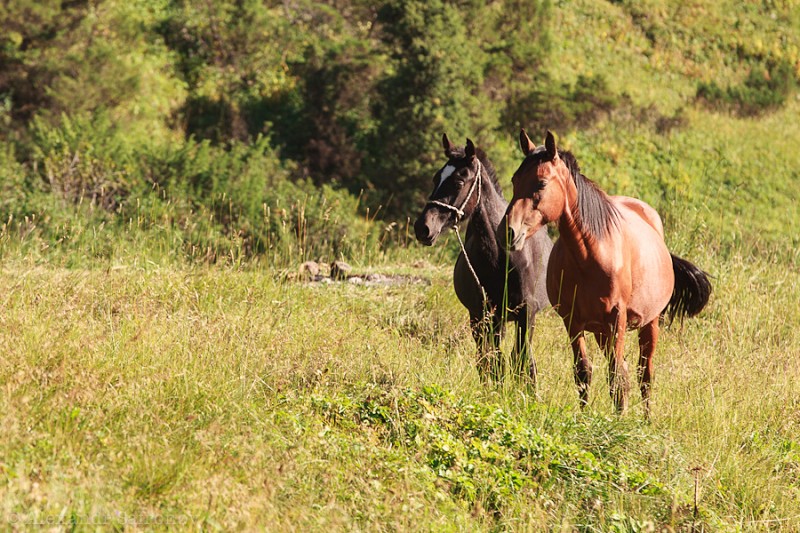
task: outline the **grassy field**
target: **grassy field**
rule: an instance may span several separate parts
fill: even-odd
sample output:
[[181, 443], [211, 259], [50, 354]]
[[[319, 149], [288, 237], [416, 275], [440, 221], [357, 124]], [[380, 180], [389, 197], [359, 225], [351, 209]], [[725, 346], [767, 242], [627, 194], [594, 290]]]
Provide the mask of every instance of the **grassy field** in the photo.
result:
[[[620, 104], [587, 124], [556, 131], [560, 147], [574, 151], [585, 174], [611, 193], [638, 196], [660, 210], [670, 248], [711, 274], [715, 292], [701, 316], [663, 330], [656, 355], [652, 421], [645, 423], [637, 393], [628, 416], [615, 416], [606, 384], [606, 363], [592, 344], [595, 373], [589, 408], [580, 412], [568, 339], [552, 309], [538, 316], [534, 347], [540, 375], [537, 392], [512, 381], [490, 386], [479, 383], [467, 317], [450, 287], [455, 238], [429, 250], [417, 246], [403, 221], [382, 221], [357, 198], [342, 190], [295, 183], [271, 149], [254, 158], [245, 145], [186, 148], [171, 168], [178, 183], [199, 175], [214, 185], [205, 204], [187, 191], [161, 189], [125, 198], [116, 211], [103, 210], [90, 200], [66, 197], [43, 185], [35, 163], [19, 161], [8, 143], [0, 155], [0, 530], [176, 530], [381, 531], [800, 531], [800, 150], [800, 97], [793, 88], [783, 104], [750, 115], [709, 107], [697, 98], [700, 82], [741, 89], [752, 72], [781, 60], [800, 75], [800, 22], [796, 0], [768, 2], [579, 1], [552, 3], [552, 58], [542, 65], [565, 88], [598, 75]], [[343, 258], [358, 272], [406, 275], [408, 283], [368, 286], [351, 283], [303, 283], [294, 274], [302, 260]], [[490, 153], [508, 197], [510, 177], [519, 162], [515, 131], [506, 131]], [[71, 173], [80, 152], [58, 149], [54, 153]], [[627, 342], [629, 365], [635, 367], [635, 334]], [[249, 248], [245, 236], [255, 234], [262, 249]], [[79, 120], [73, 130], [93, 133]], [[235, 211], [230, 196], [245, 200]], [[130, 162], [143, 157], [131, 148]], [[539, 143], [545, 132], [530, 132]]]
[[[148, 266], [68, 269], [9, 260], [1, 272], [0, 449], [0, 509], [6, 528], [27, 530], [36, 522], [70, 530], [104, 529], [110, 526], [143, 529], [196, 527], [221, 529], [267, 527], [272, 530], [539, 529], [642, 531], [651, 530], [795, 530], [800, 527], [800, 375], [797, 364], [800, 272], [781, 261], [734, 254], [723, 262], [696, 249], [689, 256], [714, 276], [715, 292], [709, 308], [699, 317], [664, 332], [656, 357], [653, 423], [644, 422], [638, 404], [626, 418], [613, 415], [605, 381], [605, 363], [594, 348], [596, 373], [589, 410], [579, 412], [566, 335], [552, 310], [541, 314], [534, 344], [541, 377], [537, 396], [514, 382], [489, 388], [479, 383], [466, 318], [451, 289], [449, 266], [423, 262], [392, 267], [430, 282], [381, 287], [287, 282], [272, 270]], [[634, 362], [632, 341], [627, 356]]]

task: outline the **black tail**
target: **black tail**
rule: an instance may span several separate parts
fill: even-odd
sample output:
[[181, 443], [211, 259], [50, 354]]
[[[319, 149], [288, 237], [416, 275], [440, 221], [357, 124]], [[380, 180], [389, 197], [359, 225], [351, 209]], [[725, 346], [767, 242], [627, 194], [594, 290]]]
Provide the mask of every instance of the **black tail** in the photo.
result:
[[675, 283], [672, 296], [665, 310], [671, 323], [675, 317], [692, 317], [698, 314], [707, 304], [712, 291], [712, 287], [707, 274], [688, 261], [671, 254], [675, 279]]

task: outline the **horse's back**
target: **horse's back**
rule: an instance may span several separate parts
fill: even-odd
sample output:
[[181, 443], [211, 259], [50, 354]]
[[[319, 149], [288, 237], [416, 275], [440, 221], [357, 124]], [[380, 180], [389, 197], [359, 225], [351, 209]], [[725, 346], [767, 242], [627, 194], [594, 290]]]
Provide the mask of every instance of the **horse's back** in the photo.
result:
[[660, 217], [655, 209], [648, 204], [638, 199], [624, 196], [612, 196], [610, 200], [621, 210], [627, 210], [637, 215], [650, 225], [658, 234], [663, 240], [664, 236], [663, 224]]

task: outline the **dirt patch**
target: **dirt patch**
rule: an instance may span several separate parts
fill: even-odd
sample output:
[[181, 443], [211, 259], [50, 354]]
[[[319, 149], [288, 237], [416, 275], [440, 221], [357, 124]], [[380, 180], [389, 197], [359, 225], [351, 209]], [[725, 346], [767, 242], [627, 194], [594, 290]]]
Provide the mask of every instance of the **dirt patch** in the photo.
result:
[[347, 283], [355, 285], [372, 286], [385, 286], [409, 284], [417, 284], [430, 285], [430, 281], [424, 278], [418, 276], [402, 275], [392, 275], [373, 273], [362, 275], [350, 275], [343, 279], [335, 279], [329, 276], [319, 275], [315, 276], [311, 279], [306, 281], [310, 283], [320, 283], [324, 284], [333, 283]]
[[417, 284], [430, 285], [430, 280], [419, 276], [394, 274], [371, 273], [367, 274], [351, 274], [352, 270], [351, 266], [341, 261], [336, 261], [328, 265], [310, 261], [300, 265], [296, 272], [288, 272], [284, 274], [286, 280], [314, 284], [346, 283], [355, 285], [372, 286], [386, 286], [410, 284]]

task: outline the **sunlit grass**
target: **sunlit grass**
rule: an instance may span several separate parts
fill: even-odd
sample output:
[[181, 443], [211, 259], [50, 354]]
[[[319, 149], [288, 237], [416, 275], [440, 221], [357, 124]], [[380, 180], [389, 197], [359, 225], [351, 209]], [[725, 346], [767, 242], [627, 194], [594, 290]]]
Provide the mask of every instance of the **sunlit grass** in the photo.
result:
[[[550, 309], [538, 315], [533, 343], [539, 374], [537, 394], [512, 381], [488, 386], [479, 382], [466, 313], [453, 294], [451, 277], [457, 246], [451, 233], [433, 249], [417, 248], [408, 222], [384, 223], [346, 194], [315, 195], [297, 187], [250, 212], [224, 212], [231, 196], [223, 190], [205, 205], [191, 205], [189, 195], [128, 197], [118, 214], [44, 195], [32, 195], [29, 217], [0, 219], [0, 522], [4, 529], [29, 530], [36, 525], [68, 530], [146, 529], [395, 530], [735, 531], [800, 529], [800, 272], [797, 170], [800, 166], [798, 99], [767, 115], [746, 119], [708, 111], [692, 102], [698, 80], [712, 74], [726, 84], [742, 79], [743, 69], [713, 48], [735, 38], [755, 47], [746, 33], [728, 32], [726, 4], [697, 3], [672, 18], [663, 1], [649, 2], [655, 21], [687, 30], [653, 47], [621, 3], [586, 1], [554, 8], [553, 73], [555, 80], [574, 84], [579, 74], [604, 76], [613, 92], [629, 94], [634, 108], [653, 106], [667, 117], [679, 114], [685, 124], [663, 134], [629, 116], [603, 116], [588, 128], [558, 133], [560, 146], [573, 150], [586, 174], [612, 193], [639, 196], [660, 209], [670, 249], [708, 271], [715, 287], [711, 302], [699, 317], [663, 329], [656, 355], [652, 421], [645, 423], [635, 386], [629, 415], [617, 418], [608, 394], [606, 363], [590, 341], [595, 369], [589, 408], [581, 413], [572, 374], [572, 356], [561, 321]], [[423, 283], [368, 287], [350, 283], [310, 284], [293, 281], [301, 261], [349, 260], [357, 272], [383, 272], [422, 278]], [[509, 178], [519, 160], [512, 131], [507, 146], [497, 148], [499, 180], [510, 197]], [[526, 461], [521, 451], [533, 434], [551, 456]], [[229, 229], [213, 222], [219, 210], [248, 227]], [[631, 372], [635, 369], [636, 334], [625, 343]], [[692, 45], [703, 27], [713, 46]], [[454, 455], [448, 472], [440, 469], [442, 451]], [[339, 223], [346, 234], [313, 232]], [[254, 254], [252, 247], [256, 227], [263, 250]], [[425, 394], [442, 391], [440, 404]], [[245, 187], [239, 199], [255, 197]]]
[[[3, 387], [0, 429], [2, 514], [20, 521], [71, 520], [85, 530], [88, 517], [148, 517], [152, 520], [184, 520], [203, 527], [350, 528], [489, 528], [498, 523], [519, 528], [559, 524], [604, 528], [623, 523], [683, 526], [692, 523], [695, 467], [700, 488], [698, 522], [713, 528], [797, 528], [800, 467], [799, 371], [795, 363], [800, 275], [782, 264], [738, 256], [721, 263], [704, 256], [690, 258], [714, 273], [715, 294], [703, 315], [663, 331], [657, 353], [652, 424], [645, 424], [638, 403], [624, 419], [613, 415], [605, 378], [606, 366], [593, 346], [595, 373], [589, 410], [580, 414], [571, 372], [571, 355], [560, 320], [550, 310], [539, 315], [534, 342], [540, 377], [537, 399], [520, 385], [483, 386], [478, 379], [465, 313], [451, 292], [448, 266], [403, 267], [433, 284], [379, 287], [287, 283], [273, 270], [142, 266], [74, 270], [9, 263], [1, 274], [2, 314], [0, 377]], [[590, 499], [566, 485], [539, 482], [538, 488], [510, 495], [499, 514], [459, 496], [412, 447], [390, 443], [370, 426], [351, 418], [338, 423], [314, 407], [314, 397], [353, 404], [435, 385], [459, 401], [503, 409], [514, 423], [574, 444], [621, 468], [641, 469], [666, 489], [660, 498], [611, 488]], [[634, 367], [635, 335], [630, 335], [627, 354]], [[392, 414], [399, 423], [409, 419], [404, 411]]]

